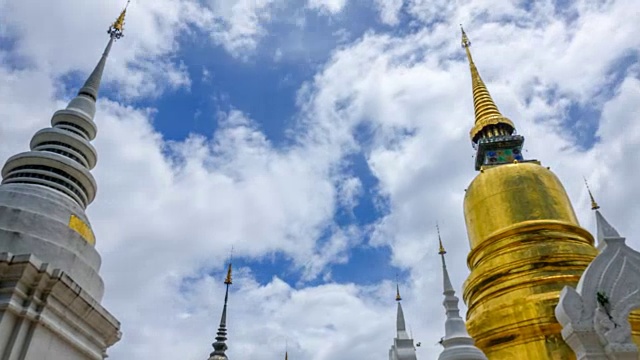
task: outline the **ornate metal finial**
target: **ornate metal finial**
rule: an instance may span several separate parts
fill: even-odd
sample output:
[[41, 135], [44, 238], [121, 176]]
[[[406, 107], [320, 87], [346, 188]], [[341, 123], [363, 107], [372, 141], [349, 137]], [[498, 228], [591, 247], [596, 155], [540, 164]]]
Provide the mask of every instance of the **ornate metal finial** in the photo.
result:
[[126, 12], [131, 0], [127, 0], [127, 2], [124, 9], [123, 9], [121, 13], [114, 23], [110, 26], [107, 32], [110, 36], [116, 39], [120, 39], [124, 36], [123, 32], [124, 28]]
[[591, 191], [586, 178], [584, 178], [584, 181], [590, 197], [591, 203], [591, 209], [594, 210], [598, 210], [600, 207], [595, 200], [595, 199]]
[[227, 285], [231, 285], [232, 283], [232, 266], [233, 250], [233, 246], [232, 246], [229, 258], [229, 263], [226, 277], [224, 283]]
[[438, 236], [439, 244], [439, 254], [442, 255], [446, 254], [446, 251], [444, 247], [442, 242], [439, 228], [439, 224], [437, 223], [436, 222], [436, 227]]
[[399, 285], [398, 274], [396, 274], [396, 283], [397, 291], [395, 300], [399, 302], [400, 300], [401, 302], [402, 298], [399, 291]]
[[471, 43], [461, 23], [460, 26], [462, 35], [462, 39], [461, 44], [463, 48], [467, 48], [471, 46]]
[[231, 285], [232, 283], [232, 264], [233, 263], [229, 262], [227, 273], [224, 283], [227, 285]]

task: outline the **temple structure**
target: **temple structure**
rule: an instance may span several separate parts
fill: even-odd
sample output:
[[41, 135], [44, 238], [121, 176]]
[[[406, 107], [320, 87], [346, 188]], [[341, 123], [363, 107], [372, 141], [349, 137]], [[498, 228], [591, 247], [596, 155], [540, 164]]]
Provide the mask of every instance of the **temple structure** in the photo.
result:
[[[515, 133], [515, 125], [499, 111], [481, 77], [471, 55], [469, 38], [462, 29], [462, 43], [470, 66], [475, 117], [475, 123], [470, 133], [472, 144], [477, 151], [475, 165], [479, 173], [466, 190], [464, 202], [464, 213], [471, 251], [467, 259], [471, 273], [464, 285], [463, 297], [468, 306], [467, 329], [477, 346], [491, 359], [575, 359], [575, 354], [563, 340], [561, 324], [556, 320], [554, 309], [558, 303], [561, 290], [566, 287], [575, 287], [584, 271], [597, 255], [593, 236], [579, 224], [569, 199], [559, 179], [538, 161], [523, 159], [522, 154], [523, 137]], [[633, 329], [640, 329], [638, 320], [631, 315]]]
[[487, 357], [474, 345], [474, 341], [468, 334], [465, 323], [460, 315], [460, 311], [458, 306], [459, 300], [452, 285], [446, 265], [445, 256], [446, 252], [443, 245], [438, 228], [439, 252], [442, 262], [444, 299], [443, 304], [446, 314], [445, 331], [445, 335], [442, 339], [441, 344], [444, 348], [439, 356], [438, 360], [487, 360]]
[[396, 330], [397, 334], [389, 351], [389, 360], [417, 360], [416, 349], [414, 345], [414, 340], [409, 335], [406, 329], [406, 324], [401, 302], [402, 298], [399, 291], [399, 285], [397, 285], [397, 290], [396, 297], [397, 307]]
[[[470, 274], [464, 285], [463, 296], [468, 308], [466, 324], [460, 314], [459, 303], [446, 266], [445, 251], [438, 228], [439, 252], [442, 263], [444, 305], [446, 317], [440, 360], [639, 359], [640, 317], [633, 310], [640, 308], [640, 253], [630, 248], [615, 228], [606, 220], [589, 190], [597, 224], [598, 247], [594, 247], [594, 237], [579, 224], [570, 201], [559, 179], [538, 161], [526, 159], [521, 155], [525, 137], [516, 133], [515, 123], [500, 112], [481, 77], [470, 52], [471, 41], [462, 29], [462, 44], [470, 67], [475, 120], [469, 135], [476, 153], [474, 166], [478, 173], [465, 192], [464, 211], [470, 249], [467, 259]], [[107, 349], [121, 339], [120, 322], [101, 305], [105, 287], [99, 273], [102, 260], [95, 247], [96, 239], [85, 210], [96, 197], [97, 185], [91, 171], [97, 163], [97, 152], [91, 143], [98, 133], [94, 119], [102, 75], [114, 42], [122, 37], [127, 7], [108, 29], [109, 39], [101, 59], [78, 93], [65, 108], [52, 114], [51, 127], [37, 131], [30, 143], [30, 151], [10, 157], [1, 170], [0, 204], [0, 360], [99, 360], [107, 358]], [[407, 331], [400, 293], [397, 285], [396, 336], [389, 351], [389, 360], [417, 360], [416, 346]], [[229, 263], [225, 280], [226, 289], [220, 324], [208, 360], [227, 360], [227, 309], [233, 266]]]
[[97, 129], [94, 119], [101, 78], [113, 43], [122, 37], [126, 8], [108, 30], [109, 40], [100, 60], [76, 96], [65, 109], [54, 112], [50, 127], [39, 131], [32, 138], [29, 151], [10, 157], [2, 169], [2, 183], [0, 187], [0, 286], [2, 293], [0, 300], [0, 359], [94, 360], [106, 358], [106, 350], [120, 339], [120, 323], [101, 304], [104, 288], [99, 272], [101, 259], [95, 248], [96, 239], [84, 210], [96, 197], [97, 184], [90, 171], [96, 165], [97, 152], [90, 142], [96, 137]]
[[228, 348], [226, 343], [227, 337], [226, 321], [227, 317], [227, 308], [229, 292], [229, 288], [232, 283], [232, 266], [231, 261], [228, 266], [227, 274], [224, 283], [226, 287], [223, 309], [219, 327], [215, 341], [212, 345], [214, 350], [210, 355], [209, 360], [229, 360], [225, 352]]

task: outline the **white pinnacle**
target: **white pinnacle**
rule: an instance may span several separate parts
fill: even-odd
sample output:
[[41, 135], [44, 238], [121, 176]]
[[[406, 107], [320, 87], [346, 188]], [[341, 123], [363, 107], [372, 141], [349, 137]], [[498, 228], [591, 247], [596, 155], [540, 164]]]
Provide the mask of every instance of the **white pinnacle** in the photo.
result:
[[461, 318], [458, 305], [459, 301], [452, 286], [446, 265], [445, 257], [446, 251], [444, 250], [438, 228], [439, 246], [439, 253], [441, 256], [443, 272], [443, 289], [444, 299], [443, 304], [446, 312], [445, 331], [445, 335], [441, 342], [444, 349], [440, 355], [438, 360], [487, 360], [487, 358], [481, 350], [474, 345], [474, 341], [468, 334], [464, 320]]

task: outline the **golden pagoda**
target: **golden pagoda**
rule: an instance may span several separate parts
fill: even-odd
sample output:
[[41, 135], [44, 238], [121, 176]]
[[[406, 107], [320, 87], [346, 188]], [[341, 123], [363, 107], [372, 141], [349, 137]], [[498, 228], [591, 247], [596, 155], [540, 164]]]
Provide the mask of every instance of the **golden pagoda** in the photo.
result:
[[477, 346], [491, 359], [575, 359], [575, 355], [562, 339], [560, 325], [556, 320], [554, 312], [561, 291], [565, 285], [575, 287], [585, 269], [597, 254], [593, 236], [579, 224], [569, 199], [559, 179], [537, 160], [525, 160], [522, 156], [523, 137], [515, 132], [515, 124], [500, 113], [480, 75], [471, 55], [469, 38], [462, 29], [462, 45], [465, 50], [471, 71], [475, 121], [470, 136], [477, 153], [475, 166], [479, 173], [467, 189], [464, 202], [465, 220], [471, 249], [467, 259], [471, 273], [464, 285], [463, 297], [468, 307], [467, 327]]

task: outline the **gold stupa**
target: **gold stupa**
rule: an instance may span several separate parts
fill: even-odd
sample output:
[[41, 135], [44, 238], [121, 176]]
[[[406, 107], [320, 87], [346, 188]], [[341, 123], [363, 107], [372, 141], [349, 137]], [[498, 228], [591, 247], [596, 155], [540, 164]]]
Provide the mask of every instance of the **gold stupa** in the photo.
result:
[[[559, 179], [538, 161], [524, 159], [521, 152], [524, 138], [516, 134], [513, 122], [501, 114], [489, 93], [471, 57], [469, 39], [462, 29], [462, 43], [470, 65], [475, 113], [475, 122], [470, 135], [477, 152], [476, 169], [480, 171], [467, 189], [464, 204], [465, 218], [471, 250], [467, 260], [471, 273], [464, 285], [464, 299], [468, 307], [467, 320], [468, 332], [490, 360], [575, 359], [575, 355], [562, 339], [561, 328], [553, 313], [563, 286], [576, 286], [582, 273], [597, 254], [593, 236], [579, 224], [569, 199]], [[632, 327], [638, 329], [638, 323], [632, 315]]]

